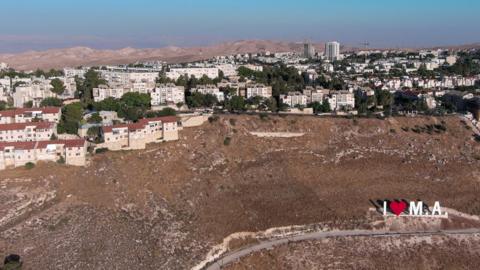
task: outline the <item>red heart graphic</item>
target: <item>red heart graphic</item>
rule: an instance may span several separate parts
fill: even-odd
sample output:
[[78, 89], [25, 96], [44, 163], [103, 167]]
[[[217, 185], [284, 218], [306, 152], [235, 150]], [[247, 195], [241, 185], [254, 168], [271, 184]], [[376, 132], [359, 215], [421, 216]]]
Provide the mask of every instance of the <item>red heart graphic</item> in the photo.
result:
[[392, 201], [389, 206], [391, 210], [395, 215], [400, 216], [401, 213], [407, 208], [407, 204], [406, 203], [402, 201], [398, 202], [399, 201]]

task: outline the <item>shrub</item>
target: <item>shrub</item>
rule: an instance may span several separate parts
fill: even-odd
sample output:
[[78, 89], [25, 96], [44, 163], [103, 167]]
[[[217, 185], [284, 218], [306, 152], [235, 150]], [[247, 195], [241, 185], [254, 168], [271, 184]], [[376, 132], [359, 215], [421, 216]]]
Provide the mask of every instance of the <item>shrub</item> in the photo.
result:
[[439, 124], [434, 125], [434, 128], [440, 131], [445, 132], [447, 129], [445, 125], [445, 124], [442, 123], [442, 124], [439, 125]]
[[95, 150], [96, 155], [97, 154], [104, 153], [108, 151], [108, 148], [99, 148]]
[[214, 115], [210, 117], [209, 116], [208, 121], [211, 123], [218, 121], [219, 117], [216, 115]]
[[411, 129], [408, 127], [403, 127], [401, 129], [405, 132], [407, 132]]
[[230, 145], [231, 141], [231, 138], [230, 137], [226, 137], [224, 140], [224, 145], [226, 146]]
[[58, 164], [65, 164], [66, 161], [64, 157], [62, 155], [57, 161]]
[[236, 124], [236, 119], [230, 118], [232, 119], [229, 119], [230, 124], [233, 126], [237, 125]]
[[261, 120], [267, 120], [268, 118], [268, 114], [264, 113], [260, 113], [259, 116]]
[[25, 164], [25, 168], [29, 170], [34, 168], [35, 166], [35, 164], [31, 162], [28, 162]]
[[396, 130], [394, 129], [390, 129], [390, 133], [391, 133], [395, 134], [396, 132]]

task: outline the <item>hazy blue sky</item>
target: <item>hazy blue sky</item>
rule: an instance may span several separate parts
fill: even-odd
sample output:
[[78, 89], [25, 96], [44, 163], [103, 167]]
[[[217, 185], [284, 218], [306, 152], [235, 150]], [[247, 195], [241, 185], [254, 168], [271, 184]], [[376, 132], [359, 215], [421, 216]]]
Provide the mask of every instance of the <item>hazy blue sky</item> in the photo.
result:
[[480, 42], [480, 0], [172, 0], [168, 1], [156, 0], [2, 0], [0, 16], [0, 52], [8, 52], [74, 46], [89, 46], [97, 48], [150, 47], [159, 47], [169, 45], [185, 46], [202, 45], [242, 39], [266, 39], [298, 41], [308, 38], [314, 41], [338, 40], [343, 43], [355, 46], [364, 41], [368, 41], [375, 47], [388, 47], [443, 45]]

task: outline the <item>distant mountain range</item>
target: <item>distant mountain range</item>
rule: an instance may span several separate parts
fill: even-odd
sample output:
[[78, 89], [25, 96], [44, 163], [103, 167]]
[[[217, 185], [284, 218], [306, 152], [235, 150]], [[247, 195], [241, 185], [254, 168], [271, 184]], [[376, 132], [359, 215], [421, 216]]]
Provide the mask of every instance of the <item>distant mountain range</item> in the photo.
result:
[[[52, 49], [44, 51], [31, 51], [14, 54], [0, 54], [0, 62], [4, 62], [8, 64], [12, 67], [19, 70], [33, 70], [38, 68], [43, 69], [83, 66], [88, 66], [114, 64], [126, 64], [138, 61], [158, 60], [175, 63], [201, 60], [220, 55], [226, 55], [263, 52], [267, 51], [274, 52], [279, 52], [294, 51], [301, 52], [304, 46], [300, 43], [263, 40], [241, 40], [243, 41], [228, 42], [205, 47], [195, 47], [185, 48], [172, 46], [152, 49], [143, 49], [127, 48], [116, 50], [101, 50], [84, 47], [77, 47], [62, 49]], [[457, 49], [480, 48], [480, 43], [474, 44], [448, 47], [452, 49]], [[314, 44], [318, 51], [323, 51], [324, 43]], [[344, 49], [355, 50], [355, 48], [346, 48]]]

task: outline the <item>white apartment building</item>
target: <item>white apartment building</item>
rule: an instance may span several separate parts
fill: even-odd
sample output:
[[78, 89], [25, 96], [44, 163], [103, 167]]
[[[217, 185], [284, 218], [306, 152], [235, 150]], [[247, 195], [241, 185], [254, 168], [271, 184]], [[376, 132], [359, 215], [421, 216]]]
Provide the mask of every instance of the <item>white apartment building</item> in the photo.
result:
[[75, 97], [75, 93], [77, 89], [76, 86], [75, 78], [64, 76], [66, 77], [59, 77], [59, 79], [63, 81], [65, 87], [65, 91], [59, 97], [59, 98], [64, 99], [68, 99], [73, 98]]
[[172, 104], [185, 103], [185, 88], [182, 86], [177, 86], [174, 84], [160, 84], [150, 93], [151, 99], [151, 106], [157, 106], [167, 104]]
[[29, 123], [18, 123], [4, 124], [0, 124], [0, 142], [14, 142], [35, 141], [50, 140], [52, 136], [57, 134], [56, 128], [56, 124], [51, 122], [31, 122]]
[[61, 115], [61, 109], [57, 107], [47, 107], [43, 108], [28, 108], [16, 109], [12, 110], [0, 111], [0, 124], [26, 123], [35, 121], [39, 121], [57, 123], [60, 121]]
[[[0, 100], [3, 100], [2, 97], [7, 97], [10, 92], [11, 88], [11, 81], [9, 77], [3, 77], [5, 78], [0, 78]], [[5, 99], [4, 101], [6, 101]]]
[[81, 78], [83, 78], [85, 74], [88, 70], [89, 69], [83, 68], [78, 69], [74, 68], [64, 68], [63, 73], [64, 71], [64, 76], [69, 78], [73, 78], [77, 76]]
[[32, 101], [34, 107], [38, 107], [43, 99], [53, 97], [57, 97], [57, 95], [51, 91], [52, 87], [50, 83], [52, 81], [45, 79], [34, 80], [31, 84], [17, 86], [13, 95], [14, 107], [23, 108], [25, 103]]
[[206, 95], [208, 94], [216, 96], [218, 101], [222, 103], [225, 99], [224, 93], [220, 91], [218, 87], [214, 85], [197, 85], [197, 87], [192, 89], [191, 88], [191, 92], [196, 93], [194, 92], [200, 93], [204, 95]]
[[130, 89], [126, 89], [121, 87], [114, 87], [112, 88], [106, 85], [99, 85], [99, 87], [97, 88], [93, 88], [93, 97], [95, 102], [99, 102], [111, 97], [112, 98], [119, 99], [126, 93], [130, 92]]
[[[228, 87], [236, 90], [235, 96], [236, 95], [240, 96], [241, 95], [245, 96], [246, 82], [233, 81], [231, 80], [229, 81], [225, 80], [220, 81], [222, 82], [217, 83], [217, 87], [222, 88], [226, 88]], [[242, 93], [244, 94], [241, 94]]]
[[198, 79], [199, 78], [203, 77], [204, 75], [210, 78], [210, 79], [214, 79], [218, 77], [219, 69], [215, 67], [216, 68], [198, 67], [192, 67], [188, 68], [171, 68], [169, 72], [166, 73], [166, 76], [170, 79], [177, 80], [180, 76], [184, 76], [185, 75], [189, 77], [193, 76]]
[[149, 94], [155, 87], [155, 82], [140, 82], [139, 81], [131, 83], [131, 88], [130, 92], [135, 92], [145, 94]]
[[315, 88], [308, 86], [303, 90], [303, 94], [307, 97], [307, 104], [316, 102], [321, 103], [322, 103], [324, 99], [330, 92], [330, 90], [317, 87]]
[[290, 107], [301, 106], [306, 106], [307, 104], [307, 96], [300, 92], [288, 92], [288, 94], [286, 95], [280, 95], [280, 101], [285, 104], [286, 104]]
[[340, 43], [333, 41], [335, 42], [327, 42], [325, 45], [325, 56], [328, 60], [332, 61], [337, 60], [340, 58]]
[[315, 48], [312, 43], [307, 42], [305, 43], [304, 44], [304, 48], [303, 57], [305, 58], [309, 58], [309, 59], [314, 57], [315, 55]]
[[332, 93], [328, 99], [330, 105], [331, 111], [349, 110], [354, 108], [355, 106], [355, 101], [354, 94], [347, 91], [337, 91]]
[[256, 71], [262, 72], [263, 70], [263, 66], [261, 65], [246, 64], [244, 65], [240, 65], [251, 70]]
[[254, 85], [247, 85], [246, 88], [246, 99], [254, 97], [259, 96], [259, 97], [268, 98], [272, 97], [272, 87], [270, 86], [266, 86], [262, 84], [258, 84]]
[[223, 65], [218, 65], [215, 67], [222, 71], [225, 77], [236, 76], [237, 74], [237, 66], [232, 64], [221, 64]]
[[155, 83], [159, 76], [159, 72], [132, 72], [105, 70], [99, 70], [98, 72], [101, 74], [102, 78], [109, 82], [109, 84], [113, 83], [122, 85], [126, 87], [132, 83]]
[[162, 117], [142, 119], [136, 123], [124, 124], [109, 126], [103, 126], [102, 131], [104, 143], [98, 146], [100, 147], [104, 147], [114, 151], [129, 149], [145, 149], [146, 144], [154, 142], [169, 141], [178, 140], [178, 133], [177, 118], [173, 116], [165, 116], [167, 117]]
[[53, 162], [57, 161], [61, 158], [63, 158], [66, 164], [76, 166], [86, 166], [87, 142], [83, 140], [44, 141], [26, 142], [0, 142], [0, 170], [3, 170], [9, 167], [18, 167], [23, 166], [29, 162], [36, 163], [39, 161], [49, 161]]

